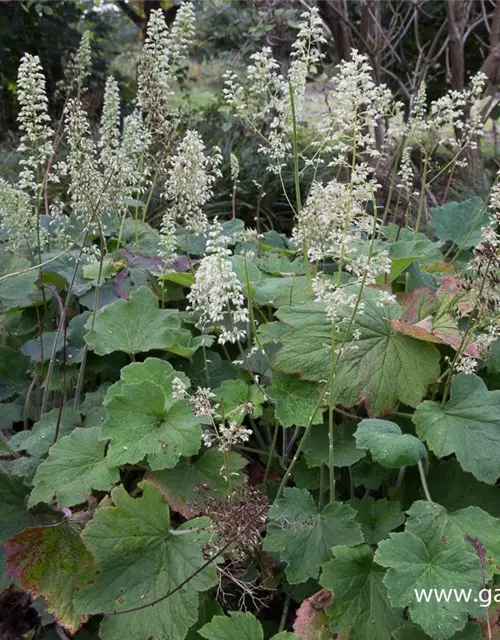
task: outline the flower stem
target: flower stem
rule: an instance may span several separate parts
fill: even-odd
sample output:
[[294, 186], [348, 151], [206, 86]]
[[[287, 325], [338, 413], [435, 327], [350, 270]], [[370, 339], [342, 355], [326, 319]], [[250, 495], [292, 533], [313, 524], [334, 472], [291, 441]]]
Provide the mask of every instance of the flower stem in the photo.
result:
[[[296, 214], [299, 219], [301, 215], [301, 196], [300, 187], [299, 164], [297, 138], [297, 126], [293, 88], [291, 82], [289, 82], [289, 92], [292, 120], [292, 147], [294, 170], [295, 191], [296, 201]], [[306, 244], [303, 242], [302, 248], [309, 294], [312, 295], [311, 271], [309, 261], [308, 253]]]

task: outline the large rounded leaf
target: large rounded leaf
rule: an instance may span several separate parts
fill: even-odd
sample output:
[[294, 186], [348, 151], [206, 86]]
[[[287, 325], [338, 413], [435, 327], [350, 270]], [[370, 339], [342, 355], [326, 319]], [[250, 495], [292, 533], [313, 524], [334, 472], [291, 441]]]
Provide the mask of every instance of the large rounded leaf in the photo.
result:
[[129, 354], [149, 351], [153, 349], [165, 349], [173, 345], [175, 341], [173, 330], [179, 328], [180, 322], [174, 310], [162, 310], [158, 308], [158, 298], [146, 287], [142, 287], [130, 295], [130, 300], [118, 300], [106, 306], [97, 313], [92, 329], [90, 318], [85, 328], [89, 329], [85, 339], [90, 348], [99, 355], [104, 355], [117, 351], [123, 351]]
[[500, 476], [500, 390], [489, 391], [483, 381], [476, 375], [459, 374], [453, 377], [450, 400], [444, 405], [430, 401], [423, 402], [417, 409], [413, 417], [418, 436], [427, 442], [431, 450], [440, 458], [455, 454], [463, 469], [473, 474], [477, 479], [493, 485]]
[[357, 447], [369, 450], [374, 460], [383, 466], [391, 468], [398, 468], [404, 466], [414, 465], [428, 454], [424, 444], [417, 438], [409, 434], [403, 434], [399, 426], [392, 422], [379, 419], [366, 419], [361, 421], [355, 434]]

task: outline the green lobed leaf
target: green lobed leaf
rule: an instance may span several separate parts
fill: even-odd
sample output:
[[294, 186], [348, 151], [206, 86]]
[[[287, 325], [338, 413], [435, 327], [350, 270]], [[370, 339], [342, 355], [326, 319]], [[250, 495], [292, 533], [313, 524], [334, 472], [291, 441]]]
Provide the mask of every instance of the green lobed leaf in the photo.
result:
[[47, 611], [55, 615], [60, 625], [72, 633], [77, 631], [86, 618], [77, 611], [74, 604], [74, 598], [79, 588], [90, 573], [94, 564], [92, 556], [85, 547], [79, 536], [75, 532], [67, 519], [58, 525], [27, 528], [12, 537], [6, 545], [8, 572], [21, 586], [35, 598], [41, 595], [45, 598]]
[[[24, 271], [32, 266], [28, 260], [22, 256], [10, 253], [4, 249], [0, 251], [0, 277], [9, 275], [9, 277], [4, 280], [0, 280], [0, 308], [17, 308], [29, 306], [33, 304], [35, 295], [37, 293], [36, 282], [38, 278], [38, 272], [34, 270], [26, 273], [19, 273]], [[18, 272], [20, 275], [10, 275]]]
[[[264, 636], [262, 626], [255, 616], [249, 612], [230, 611], [228, 616], [214, 616], [210, 622], [202, 627], [198, 633], [207, 640], [248, 640], [264, 640]], [[283, 632], [276, 635], [272, 636], [271, 640], [301, 640], [295, 633]]]
[[158, 378], [151, 373], [149, 365], [133, 369], [133, 374], [142, 377], [141, 383], [125, 384], [132, 370], [126, 367], [124, 379], [109, 389], [105, 403], [107, 417], [102, 426], [102, 438], [110, 440], [107, 456], [110, 466], [118, 466], [129, 463], [134, 464], [146, 458], [151, 468], [157, 470], [175, 467], [181, 455], [188, 456], [198, 453], [201, 443], [201, 431], [200, 420], [193, 412], [185, 400], [174, 398], [172, 392], [172, 379], [176, 373], [166, 361], [162, 378]]
[[493, 485], [500, 475], [500, 391], [489, 391], [483, 381], [476, 375], [457, 374], [452, 378], [451, 397], [445, 406], [432, 401], [421, 402], [414, 414], [413, 418], [418, 436], [427, 442], [430, 449], [440, 458], [455, 454], [463, 469], [473, 474], [479, 480]]
[[333, 591], [335, 597], [327, 612], [330, 618], [343, 630], [350, 629], [349, 640], [388, 640], [395, 628], [402, 623], [402, 609], [392, 607], [387, 595], [387, 590], [383, 580], [386, 571], [374, 561], [373, 550], [367, 544], [350, 548], [345, 546], [336, 547], [332, 550], [333, 558], [323, 566], [320, 583], [324, 587]]
[[175, 336], [174, 331], [180, 327], [180, 322], [175, 310], [162, 310], [158, 308], [158, 300], [151, 290], [144, 286], [131, 293], [129, 300], [118, 300], [100, 310], [96, 315], [94, 326], [91, 329], [91, 319], [85, 324], [88, 330], [85, 339], [91, 350], [100, 356], [117, 351], [123, 351], [129, 354], [135, 354], [149, 351], [153, 349], [165, 349], [175, 344]]
[[262, 281], [256, 289], [252, 297], [255, 303], [262, 306], [270, 305], [276, 307], [284, 306], [303, 303], [311, 299], [308, 282], [306, 276], [287, 276], [278, 278], [276, 277], [263, 276]]
[[62, 437], [50, 448], [48, 458], [38, 466], [33, 482], [34, 486], [29, 499], [28, 505], [33, 506], [41, 502], [50, 503], [54, 497], [59, 507], [68, 507], [86, 502], [86, 494], [90, 494], [92, 490], [107, 491], [111, 485], [119, 480], [119, 469], [109, 467], [105, 455], [105, 443], [100, 440], [100, 427], [92, 427], [87, 429], [76, 428], [70, 435]]
[[[206, 519], [192, 520], [177, 528], [174, 536], [169, 508], [164, 501], [160, 490], [147, 482], [142, 482], [143, 495], [133, 499], [122, 486], [115, 488], [110, 495], [114, 505], [99, 508], [83, 533], [83, 540], [97, 561], [100, 569], [78, 593], [77, 603], [82, 613], [91, 614], [123, 610], [157, 600], [179, 585], [204, 564], [202, 549], [210, 537], [210, 532], [204, 529], [210, 522]], [[100, 636], [102, 640], [122, 640], [127, 637], [136, 640], [149, 640], [153, 637], [183, 640], [189, 629], [197, 621], [199, 593], [213, 586], [217, 571], [212, 564], [191, 579], [185, 586], [151, 608], [146, 608], [128, 614], [108, 617], [101, 623]], [[193, 532], [182, 534], [186, 529]]]
[[179, 356], [186, 358], [191, 358], [201, 346], [209, 347], [213, 344], [213, 337], [206, 334], [203, 337], [202, 335], [194, 336], [189, 329], [180, 328], [175, 330], [175, 341], [172, 345], [165, 347], [167, 351]]
[[320, 567], [330, 556], [331, 547], [338, 545], [355, 545], [364, 541], [360, 525], [355, 520], [356, 512], [348, 505], [337, 502], [327, 505], [320, 513], [309, 491], [295, 488], [285, 488], [283, 495], [270, 508], [268, 516], [269, 523], [263, 546], [265, 551], [279, 552], [281, 560], [286, 564], [286, 575], [290, 583], [301, 583], [312, 577], [317, 577]]
[[275, 415], [281, 426], [285, 428], [298, 425], [305, 426], [309, 423], [313, 414], [316, 414], [312, 424], [319, 424], [323, 421], [322, 414], [318, 406], [319, 397], [317, 386], [313, 383], [306, 380], [301, 380], [295, 375], [278, 372], [272, 378], [273, 382], [272, 386], [266, 388], [266, 393], [275, 403]]
[[387, 468], [398, 468], [404, 466], [414, 465], [427, 455], [426, 447], [419, 439], [409, 434], [403, 434], [399, 426], [391, 421], [376, 419], [366, 419], [361, 421], [355, 434], [357, 447], [369, 450], [374, 461]]
[[478, 197], [474, 197], [462, 202], [450, 202], [440, 207], [431, 210], [431, 216], [433, 223], [436, 236], [443, 241], [451, 240], [460, 248], [469, 248], [477, 245], [481, 238], [481, 230], [488, 220], [488, 211], [482, 198]]
[[138, 384], [144, 382], [154, 382], [161, 386], [167, 393], [172, 393], [172, 380], [177, 377], [183, 382], [186, 387], [189, 387], [190, 383], [184, 373], [176, 371], [169, 362], [159, 358], [149, 357], [140, 363], [132, 363], [120, 369], [120, 381], [111, 386], [106, 395], [104, 402], [107, 403], [114, 393], [119, 394], [122, 384]]
[[[253, 408], [251, 413], [252, 417], [257, 418], [262, 415], [262, 404], [264, 401], [264, 397], [258, 386], [254, 384], [250, 385], [242, 380], [225, 380], [218, 388], [214, 389], [215, 400], [219, 403], [223, 400], [224, 410], [224, 414], [229, 421], [240, 425], [248, 412], [246, 405], [250, 402]], [[221, 410], [219, 407], [219, 415]]]
[[306, 379], [316, 381], [327, 378], [330, 365], [331, 324], [328, 320], [323, 305], [316, 303], [292, 307], [283, 307], [275, 314], [288, 327], [281, 339], [282, 347], [278, 354], [276, 365], [278, 369], [286, 373], [295, 373]]
[[[396, 303], [379, 306], [373, 298], [367, 295], [364, 312], [357, 317], [352, 326], [351, 335], [336, 366], [333, 398], [336, 403], [351, 406], [363, 401], [370, 415], [380, 415], [396, 407], [399, 402], [415, 407], [425, 395], [429, 383], [439, 375], [439, 353], [433, 344], [424, 344], [408, 336], [394, 334], [389, 319], [399, 317], [400, 309]], [[283, 308], [276, 315], [290, 326], [282, 339], [282, 348], [277, 355], [276, 367], [284, 372], [295, 373], [309, 380], [328, 380], [330, 369], [331, 326], [321, 305], [312, 305]]]
[[29, 340], [21, 347], [21, 353], [31, 358], [31, 360], [38, 363], [41, 362], [48, 362], [52, 357], [53, 350], [57, 339], [56, 353], [61, 352], [65, 346], [64, 333], [61, 332], [58, 338], [57, 331], [53, 331], [51, 332], [44, 332], [38, 337]]
[[471, 539], [485, 550], [485, 574], [490, 577], [496, 573], [500, 573], [500, 520], [491, 516], [480, 508], [473, 506], [449, 513], [440, 505], [423, 501], [415, 501], [407, 512], [409, 517], [406, 524], [406, 530], [411, 532], [423, 538], [427, 537], [427, 530], [436, 524], [440, 527], [442, 539], [449, 539], [454, 536], [463, 543], [464, 549], [471, 549]]
[[228, 616], [215, 616], [210, 623], [206, 624], [199, 632], [200, 635], [208, 640], [236, 640], [264, 640], [262, 626], [253, 614], [249, 612], [244, 612], [231, 611]]
[[345, 503], [350, 506], [357, 512], [356, 519], [361, 525], [366, 543], [373, 545], [384, 539], [388, 536], [389, 532], [399, 527], [405, 520], [404, 514], [398, 501], [389, 501], [384, 498], [376, 501], [372, 496], [368, 496], [362, 499], [355, 498]]
[[463, 541], [453, 536], [449, 539], [442, 540], [440, 523], [433, 523], [426, 529], [424, 537], [420, 537], [408, 530], [403, 533], [391, 533], [389, 539], [380, 542], [374, 559], [388, 570], [384, 581], [393, 606], [408, 606], [412, 620], [421, 626], [423, 630], [437, 640], [445, 640], [464, 627], [468, 620], [468, 615], [481, 617], [482, 613], [480, 605], [471, 601], [467, 603], [454, 598], [449, 598], [449, 602], [438, 602], [436, 597], [429, 602], [423, 601], [418, 603], [414, 590], [451, 589], [469, 588], [478, 593], [483, 585], [481, 568], [478, 558], [472, 549], [464, 548]]
[[2, 402], [4, 403], [0, 403], [0, 430], [6, 429], [10, 429], [12, 427], [13, 423], [21, 421], [23, 416], [23, 407], [19, 404], [14, 402], [8, 403]]
[[12, 350], [4, 346], [0, 346], [0, 400], [4, 400], [9, 398], [15, 394], [17, 390], [21, 387], [26, 378], [26, 374], [30, 366], [30, 360], [18, 351]]
[[20, 451], [25, 450], [32, 456], [36, 458], [42, 458], [48, 451], [50, 446], [54, 443], [57, 430], [59, 437], [69, 435], [76, 427], [81, 426], [81, 418], [78, 412], [68, 407], [64, 407], [61, 412], [59, 409], [54, 409], [42, 416], [40, 420], [33, 425], [30, 431], [22, 431], [13, 435], [9, 442], [10, 448], [15, 451]]

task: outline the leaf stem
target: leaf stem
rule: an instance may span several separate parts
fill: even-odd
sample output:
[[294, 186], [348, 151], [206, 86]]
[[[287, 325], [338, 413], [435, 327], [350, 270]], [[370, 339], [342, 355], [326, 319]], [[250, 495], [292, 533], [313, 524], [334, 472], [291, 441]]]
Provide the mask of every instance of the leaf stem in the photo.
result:
[[424, 493], [427, 501], [432, 502], [434, 502], [433, 501], [430, 495], [429, 489], [427, 483], [426, 477], [422, 462], [421, 460], [418, 460], [417, 464], [421, 480]]

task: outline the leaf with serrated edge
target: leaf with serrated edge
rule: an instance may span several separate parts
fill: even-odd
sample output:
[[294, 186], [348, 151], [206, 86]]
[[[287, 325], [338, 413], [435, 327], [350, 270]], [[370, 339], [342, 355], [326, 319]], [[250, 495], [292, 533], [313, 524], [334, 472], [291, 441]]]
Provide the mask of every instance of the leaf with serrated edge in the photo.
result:
[[51, 516], [34, 514], [27, 509], [27, 500], [30, 489], [24, 483], [22, 478], [0, 473], [0, 590], [9, 586], [10, 582], [4, 571], [4, 555], [3, 546], [9, 538], [26, 527], [50, 523], [57, 520], [57, 515], [52, 512]]
[[119, 394], [111, 386], [106, 399], [106, 409], [107, 417], [102, 426], [102, 438], [110, 440], [107, 456], [110, 466], [118, 466], [129, 463], [134, 464], [145, 458], [153, 470], [172, 468], [176, 465], [181, 455], [188, 456], [196, 454], [201, 446], [201, 431], [200, 420], [193, 412], [184, 399], [176, 399], [172, 396], [171, 383], [161, 386], [152, 379], [136, 384], [127, 384], [119, 383]]
[[9, 442], [10, 448], [16, 451], [26, 450], [33, 457], [40, 458], [48, 452], [49, 448], [54, 442], [55, 435], [57, 430], [59, 437], [68, 435], [77, 427], [81, 425], [81, 417], [79, 413], [68, 407], [64, 407], [62, 411], [55, 409], [43, 415], [39, 421], [34, 424], [30, 431], [22, 431], [13, 435]]
[[[101, 570], [78, 594], [77, 603], [81, 611], [88, 614], [122, 610], [155, 601], [182, 583], [204, 563], [202, 549], [210, 537], [210, 531], [205, 530], [210, 521], [200, 518], [187, 522], [177, 529], [178, 534], [183, 530], [195, 530], [184, 535], [173, 535], [170, 511], [159, 489], [147, 482], [142, 482], [143, 496], [134, 499], [120, 486], [110, 493], [114, 506], [100, 507], [83, 532], [83, 540], [99, 564]], [[183, 588], [154, 606], [154, 610], [147, 607], [131, 614], [106, 617], [100, 627], [101, 640], [167, 638], [171, 640], [183, 640], [188, 630], [197, 621], [199, 593], [212, 587], [216, 578], [216, 568], [211, 564], [187, 583]]]
[[356, 545], [363, 541], [361, 526], [355, 521], [356, 512], [350, 506], [337, 502], [327, 505], [320, 513], [309, 491], [295, 488], [285, 488], [282, 497], [273, 504], [268, 514], [269, 524], [263, 547], [267, 551], [280, 553], [281, 560], [287, 565], [286, 574], [290, 583], [301, 583], [312, 577], [317, 577], [320, 567], [330, 556], [331, 547], [338, 545]]
[[392, 468], [414, 465], [428, 454], [424, 444], [417, 438], [409, 434], [403, 434], [399, 426], [391, 421], [376, 419], [365, 419], [360, 422], [355, 435], [357, 447], [369, 450], [374, 461], [385, 467]]
[[437, 602], [437, 598], [431, 598], [430, 602], [417, 602], [415, 590], [470, 588], [477, 594], [483, 586], [482, 574], [479, 560], [472, 549], [464, 548], [463, 542], [454, 537], [448, 540], [442, 540], [439, 524], [433, 524], [427, 529], [424, 539], [408, 531], [390, 534], [390, 538], [381, 542], [375, 555], [376, 562], [388, 568], [384, 583], [387, 587], [390, 600], [394, 606], [408, 606], [412, 620], [421, 626], [426, 632], [437, 640], [445, 640], [464, 627], [468, 619], [468, 615], [482, 617], [482, 609], [478, 603], [461, 601], [451, 598], [449, 602]]
[[386, 571], [374, 562], [373, 551], [367, 544], [351, 548], [340, 546], [332, 549], [333, 559], [324, 565], [320, 579], [320, 585], [334, 592], [335, 596], [332, 604], [326, 612], [344, 630], [350, 628], [349, 640], [387, 640], [395, 628], [401, 623], [402, 609], [393, 609], [388, 599], [386, 587], [382, 582]]
[[85, 327], [89, 330], [84, 339], [91, 349], [98, 355], [104, 355], [117, 351], [123, 351], [129, 354], [135, 354], [149, 351], [153, 349], [166, 349], [175, 343], [174, 330], [180, 327], [180, 320], [172, 310], [162, 310], [158, 308], [158, 298], [145, 286], [130, 294], [129, 300], [118, 300], [100, 310], [96, 315], [93, 327], [90, 318]]
[[452, 378], [451, 397], [445, 406], [432, 401], [426, 401], [420, 404], [412, 417], [416, 427], [417, 435], [425, 441], [438, 458], [455, 454], [463, 469], [472, 473], [477, 479], [493, 485], [500, 475], [500, 390], [489, 391], [483, 381], [476, 375], [457, 374]]
[[460, 248], [467, 248], [472, 247], [479, 243], [481, 236], [481, 228], [488, 223], [488, 211], [482, 198], [478, 197], [474, 197], [462, 202], [449, 202], [441, 207], [432, 209], [431, 214], [436, 236], [443, 241], [451, 240]]
[[76, 632], [87, 617], [79, 613], [74, 604], [75, 594], [93, 570], [93, 558], [82, 542], [80, 537], [71, 529], [69, 522], [66, 520], [57, 525], [26, 528], [11, 538], [6, 545], [8, 574], [34, 597], [43, 596], [45, 600], [47, 611], [55, 615], [60, 625], [71, 632]]
[[86, 428], [77, 428], [68, 436], [62, 437], [50, 448], [48, 458], [38, 466], [34, 479], [34, 486], [28, 503], [30, 507], [42, 502], [50, 503], [55, 495], [57, 504], [62, 507], [68, 507], [86, 502], [86, 494], [90, 494], [93, 489], [107, 492], [111, 485], [119, 480], [119, 469], [109, 467], [105, 457], [105, 443], [100, 440], [100, 427]]
[[172, 382], [175, 377], [179, 378], [187, 388], [191, 383], [184, 373], [176, 371], [169, 362], [159, 358], [149, 357], [140, 363], [132, 363], [122, 368], [120, 372], [120, 381], [114, 384], [109, 388], [104, 400], [105, 405], [114, 394], [119, 394], [122, 384], [136, 384], [147, 381], [148, 382], [152, 381], [163, 387], [166, 392], [172, 393]]
[[301, 380], [295, 375], [277, 372], [273, 377], [273, 382], [272, 386], [266, 389], [266, 393], [275, 403], [275, 414], [277, 419], [282, 427], [289, 427], [299, 425], [305, 426], [310, 422], [311, 418], [316, 411], [313, 424], [318, 424], [322, 422], [322, 412], [318, 410], [318, 404], [319, 396], [316, 385], [309, 381]]
[[387, 537], [388, 533], [402, 524], [405, 519], [399, 502], [393, 501], [389, 501], [386, 499], [376, 500], [370, 496], [360, 499], [356, 498], [348, 501], [347, 504], [357, 511], [356, 519], [361, 525], [365, 537], [365, 541], [369, 544], [376, 544], [381, 540]]
[[[369, 415], [381, 415], [396, 407], [399, 401], [415, 408], [425, 394], [428, 384], [439, 375], [439, 353], [435, 346], [393, 332], [389, 319], [400, 317], [400, 307], [395, 303], [378, 306], [373, 297], [367, 294], [364, 311], [354, 321], [350, 336], [336, 367], [333, 399], [336, 403], [351, 406], [363, 401], [367, 407]], [[279, 370], [290, 373], [296, 373], [309, 380], [328, 380], [330, 369], [331, 324], [321, 306], [316, 304], [279, 309], [277, 316], [291, 326], [282, 337], [282, 347], [277, 356], [276, 365]], [[354, 334], [358, 339], [352, 341]]]
[[[224, 410], [224, 414], [229, 421], [240, 425], [248, 412], [246, 408], [246, 403], [251, 403], [253, 409], [251, 415], [255, 418], [262, 416], [262, 404], [264, 401], [264, 397], [257, 385], [250, 385], [242, 380], [226, 380], [217, 388], [213, 390], [216, 402], [223, 403]], [[221, 410], [219, 407], [219, 414]]]
[[468, 540], [475, 539], [485, 550], [485, 573], [490, 577], [495, 573], [500, 573], [500, 520], [491, 516], [480, 508], [473, 506], [449, 513], [440, 505], [424, 501], [415, 501], [407, 512], [409, 516], [405, 529], [421, 537], [425, 537], [428, 528], [436, 523], [440, 526], [443, 539], [448, 539], [452, 536], [456, 536], [464, 544], [464, 548], [470, 548], [471, 544]]
[[[262, 626], [255, 616], [249, 612], [230, 611], [228, 616], [214, 616], [211, 621], [202, 627], [199, 631], [198, 634], [207, 640], [263, 640], [264, 636]], [[276, 635], [272, 636], [271, 640], [300, 640], [299, 636], [288, 632], [283, 632]]]
[[244, 612], [231, 611], [229, 616], [216, 616], [198, 632], [205, 640], [236, 640], [263, 640], [264, 636], [262, 626], [252, 613], [248, 612]]

